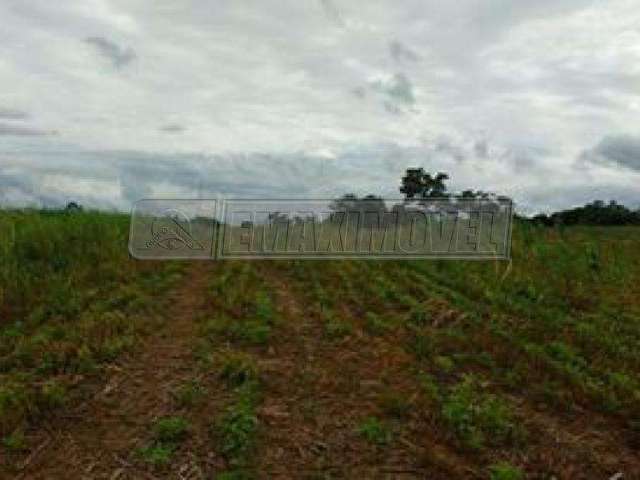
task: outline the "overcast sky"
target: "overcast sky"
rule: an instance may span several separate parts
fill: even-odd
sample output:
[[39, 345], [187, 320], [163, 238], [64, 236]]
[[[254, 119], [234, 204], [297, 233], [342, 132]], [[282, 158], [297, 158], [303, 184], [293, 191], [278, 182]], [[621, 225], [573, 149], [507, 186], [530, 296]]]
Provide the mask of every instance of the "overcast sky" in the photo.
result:
[[59, 205], [74, 200], [93, 207], [128, 209], [133, 201], [143, 197], [244, 196], [324, 197], [349, 192], [399, 197], [398, 186], [404, 168], [416, 166], [450, 173], [452, 190], [475, 188], [510, 195], [526, 213], [572, 206], [597, 198], [618, 200], [637, 207], [640, 202], [640, 14], [637, 0], [457, 0], [391, 0], [387, 1], [323, 0], [154, 0], [0, 0], [0, 205]]

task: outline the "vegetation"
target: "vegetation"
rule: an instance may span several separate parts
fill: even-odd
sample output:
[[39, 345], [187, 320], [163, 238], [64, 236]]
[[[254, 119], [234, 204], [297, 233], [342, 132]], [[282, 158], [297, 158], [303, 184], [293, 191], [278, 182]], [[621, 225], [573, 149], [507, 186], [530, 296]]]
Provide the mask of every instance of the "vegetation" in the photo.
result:
[[[28, 471], [66, 458], [66, 448], [89, 456], [89, 447], [62, 436], [46, 449], [60, 449], [59, 457], [43, 457], [30, 466], [23, 463], [39, 454], [46, 422], [54, 422], [55, 431], [92, 432], [100, 439], [108, 438], [114, 418], [94, 418], [86, 412], [104, 411], [121, 401], [121, 395], [108, 396], [107, 371], [122, 371], [120, 389], [132, 389], [142, 394], [134, 399], [150, 410], [141, 418], [119, 417], [117, 436], [130, 449], [100, 443], [107, 453], [95, 462], [110, 475], [119, 468], [166, 469], [177, 477], [199, 469], [205, 478], [257, 478], [259, 473], [306, 472], [312, 477], [374, 478], [393, 468], [433, 477], [514, 480], [529, 478], [608, 478], [620, 470], [631, 479], [640, 474], [637, 451], [640, 440], [640, 295], [640, 254], [637, 226], [565, 225], [516, 220], [513, 235], [512, 262], [324, 261], [221, 262], [209, 266], [131, 261], [126, 252], [127, 218], [74, 209], [62, 212], [2, 212], [2, 228], [13, 233], [2, 237], [0, 320], [0, 431], [2, 455]], [[172, 322], [177, 311], [167, 306], [192, 291], [196, 268], [203, 275], [202, 290], [180, 305], [186, 319], [169, 340], [185, 347], [141, 358], [166, 373], [166, 389], [159, 391], [127, 381], [137, 353], [144, 353]], [[414, 194], [428, 199], [434, 187]], [[0, 476], [18, 476], [3, 465]]]
[[8, 436], [23, 424], [65, 404], [79, 376], [97, 376], [105, 365], [115, 360], [119, 354], [133, 347], [138, 337], [152, 327], [157, 320], [156, 310], [162, 306], [162, 298], [153, 296], [168, 289], [179, 277], [183, 267], [177, 264], [143, 264], [130, 261], [126, 247], [129, 219], [123, 215], [68, 210], [64, 211], [0, 211], [0, 225], [4, 234], [0, 238], [0, 381], [0, 435]]

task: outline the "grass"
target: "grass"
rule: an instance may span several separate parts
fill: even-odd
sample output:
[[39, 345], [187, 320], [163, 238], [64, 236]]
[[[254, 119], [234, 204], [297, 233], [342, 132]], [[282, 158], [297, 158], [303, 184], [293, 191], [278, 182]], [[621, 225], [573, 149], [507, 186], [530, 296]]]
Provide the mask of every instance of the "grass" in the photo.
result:
[[139, 456], [146, 462], [155, 466], [163, 466], [169, 464], [176, 449], [179, 443], [185, 439], [189, 431], [189, 424], [185, 418], [174, 416], [161, 418], [156, 421], [152, 427], [152, 438], [150, 444], [138, 450]]
[[217, 436], [220, 450], [232, 467], [244, 467], [248, 465], [251, 452], [255, 444], [255, 439], [259, 423], [256, 411], [257, 402], [259, 397], [258, 384], [252, 381], [247, 381], [236, 389], [236, 397], [234, 403], [227, 408], [226, 412], [215, 427], [215, 432]]
[[524, 480], [524, 474], [519, 468], [512, 465], [506, 462], [503, 462], [490, 466], [489, 470], [490, 474], [490, 480]]
[[240, 351], [232, 350], [221, 353], [219, 358], [220, 370], [219, 376], [231, 387], [237, 387], [250, 382], [254, 382], [258, 380], [258, 369], [254, 358], [249, 354]]
[[366, 417], [357, 428], [357, 433], [370, 443], [379, 446], [388, 444], [391, 440], [392, 434], [390, 427], [385, 423], [376, 417]]
[[516, 426], [513, 414], [508, 404], [497, 396], [482, 391], [478, 380], [470, 375], [466, 375], [461, 382], [454, 386], [442, 402], [441, 413], [443, 419], [451, 427], [462, 444], [466, 447], [476, 450], [481, 448], [487, 443], [497, 446], [501, 446], [521, 438], [522, 434]]
[[150, 329], [155, 318], [152, 313], [161, 303], [153, 295], [165, 290], [177, 280], [181, 267], [175, 264], [145, 264], [130, 261], [126, 248], [128, 225], [128, 216], [93, 212], [72, 213], [49, 211], [0, 211], [0, 283], [0, 435], [7, 436], [17, 427], [65, 404], [73, 393], [70, 381], [76, 374], [84, 376], [98, 374], [105, 363], [112, 362], [124, 351], [131, 349], [139, 336]]
[[178, 406], [184, 408], [191, 407], [203, 400], [207, 393], [206, 387], [198, 380], [190, 380], [178, 388], [173, 394], [173, 395]]
[[[365, 261], [279, 262], [270, 268], [258, 262], [225, 262], [211, 279], [210, 292], [215, 297], [216, 313], [202, 319], [198, 354], [204, 361], [201, 380], [213, 372], [228, 387], [222, 389], [231, 399], [227, 408], [213, 422], [215, 448], [222, 452], [229, 467], [219, 478], [250, 478], [259, 437], [258, 407], [263, 394], [257, 358], [280, 336], [279, 308], [272, 288], [262, 276], [266, 267], [283, 274], [318, 337], [301, 342], [317, 359], [337, 362], [362, 346], [385, 355], [395, 347], [408, 358], [409, 383], [386, 384], [380, 397], [360, 399], [377, 406], [380, 417], [365, 417], [356, 433], [374, 445], [386, 445], [393, 439], [391, 426], [411, 427], [414, 419], [436, 430], [438, 442], [445, 442], [472, 468], [495, 480], [524, 478], [524, 471], [553, 471], [554, 465], [537, 466], [525, 463], [545, 451], [545, 437], [526, 433], [527, 416], [534, 411], [558, 419], [596, 416], [614, 438], [637, 443], [640, 420], [640, 304], [638, 228], [539, 228], [517, 222], [514, 228], [512, 262], [418, 261]], [[71, 379], [100, 376], [106, 365], [138, 346], [138, 339], [156, 327], [160, 295], [179, 280], [182, 268], [172, 263], [131, 262], [126, 251], [127, 217], [90, 212], [71, 214], [57, 212], [0, 212], [0, 250], [0, 435], [5, 451], [25, 449], [24, 431], [44, 415], [71, 403], [76, 391]], [[154, 464], [167, 464], [190, 429], [173, 418], [162, 435], [154, 425], [141, 457]], [[172, 394], [181, 414], [217, 392], [196, 380], [183, 384]], [[509, 457], [513, 443], [526, 455]], [[505, 454], [514, 464], [495, 462]], [[329, 382], [322, 394], [335, 395]], [[357, 325], [369, 335], [353, 335]], [[576, 445], [577, 453], [590, 447]]]

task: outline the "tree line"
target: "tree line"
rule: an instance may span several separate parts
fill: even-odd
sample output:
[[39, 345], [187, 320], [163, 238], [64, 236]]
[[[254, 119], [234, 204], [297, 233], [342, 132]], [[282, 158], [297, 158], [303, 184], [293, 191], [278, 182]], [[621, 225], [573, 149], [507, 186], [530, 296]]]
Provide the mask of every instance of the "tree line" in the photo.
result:
[[[564, 210], [550, 214], [539, 214], [529, 218], [518, 216], [519, 219], [546, 226], [567, 225], [601, 225], [605, 226], [620, 225], [640, 225], [640, 209], [633, 210], [613, 200], [606, 202], [599, 199], [580, 207]], [[402, 178], [399, 190], [404, 197], [404, 204], [396, 205], [391, 209], [408, 208], [408, 205], [415, 204], [431, 199], [456, 197], [466, 199], [507, 199], [507, 197], [480, 190], [465, 189], [458, 195], [454, 195], [448, 191], [446, 181], [450, 178], [447, 173], [439, 172], [432, 174], [421, 168], [408, 168]], [[354, 194], [346, 194], [332, 202], [331, 206], [332, 210], [362, 211], [388, 211], [383, 198], [372, 194], [360, 197]]]

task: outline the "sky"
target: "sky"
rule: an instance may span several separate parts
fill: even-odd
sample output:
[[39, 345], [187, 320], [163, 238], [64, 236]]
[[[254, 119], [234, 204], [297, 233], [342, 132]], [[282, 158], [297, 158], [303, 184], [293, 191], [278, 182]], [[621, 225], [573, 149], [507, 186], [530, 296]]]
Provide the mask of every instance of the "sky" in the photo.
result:
[[0, 0], [0, 206], [61, 206], [72, 200], [92, 208], [127, 210], [141, 198], [246, 197], [330, 198], [349, 192], [399, 198], [399, 181], [408, 166], [449, 173], [449, 190], [479, 189], [513, 197], [520, 212], [529, 213], [573, 207], [595, 199], [613, 200], [640, 207], [640, 11], [636, 0], [539, 0], [535, 2], [499, 0], [394, 0], [382, 1], [330, 0], [154, 0]]

